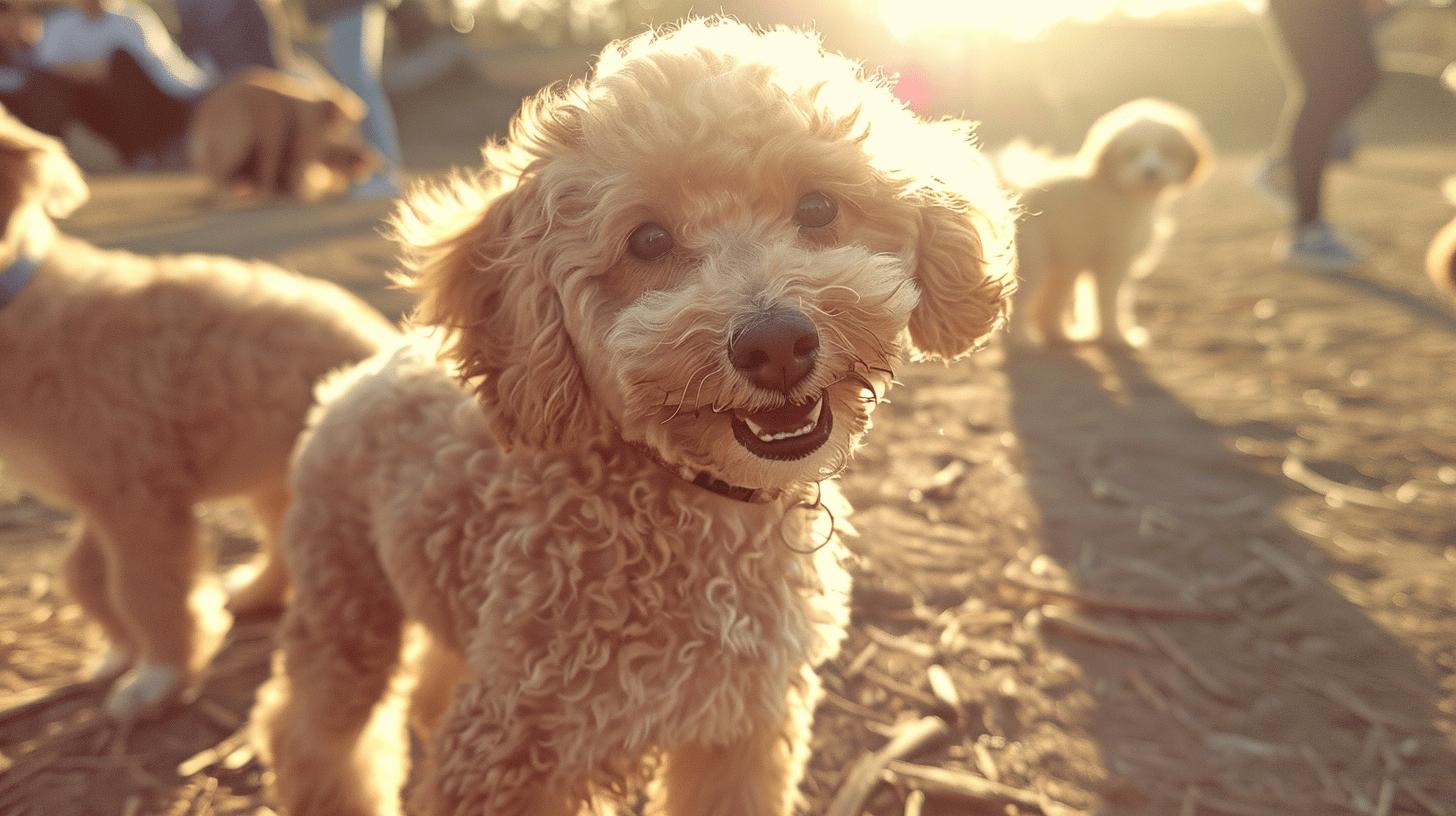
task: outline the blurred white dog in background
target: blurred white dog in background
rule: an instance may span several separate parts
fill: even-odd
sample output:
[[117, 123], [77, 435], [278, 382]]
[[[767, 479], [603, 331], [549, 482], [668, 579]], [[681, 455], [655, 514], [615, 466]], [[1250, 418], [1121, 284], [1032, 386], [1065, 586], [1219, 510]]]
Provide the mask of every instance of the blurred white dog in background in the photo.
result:
[[[1130, 281], [1144, 276], [1155, 264], [1173, 225], [1165, 212], [1171, 190], [1189, 187], [1201, 181], [1211, 167], [1212, 149], [1200, 123], [1191, 113], [1161, 100], [1141, 99], [1121, 105], [1094, 123], [1077, 155], [1056, 159], [1020, 143], [1009, 146], [1001, 155], [1001, 171], [1007, 183], [1021, 191], [1025, 215], [1018, 231], [1021, 286], [1011, 320], [1012, 342], [1027, 343], [1035, 330], [1047, 345], [1099, 337], [1104, 344], [1137, 347], [1146, 343], [1147, 332], [1136, 324], [1132, 313], [1133, 293]], [[1073, 310], [1073, 295], [1084, 274], [1094, 282], [1097, 329], [1083, 327], [1084, 309]]]

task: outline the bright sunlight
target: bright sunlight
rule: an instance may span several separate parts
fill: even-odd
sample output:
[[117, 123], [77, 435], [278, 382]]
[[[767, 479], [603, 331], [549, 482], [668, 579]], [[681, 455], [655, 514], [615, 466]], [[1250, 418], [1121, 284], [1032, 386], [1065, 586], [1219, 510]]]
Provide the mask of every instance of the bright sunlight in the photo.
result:
[[976, 32], [996, 34], [1017, 39], [1032, 39], [1063, 21], [1091, 22], [1118, 15], [1141, 18], [1208, 7], [1237, 5], [1239, 0], [1024, 0], [1015, 3], [1004, 0], [876, 0], [879, 17], [894, 38], [901, 41], [921, 39], [929, 34]]

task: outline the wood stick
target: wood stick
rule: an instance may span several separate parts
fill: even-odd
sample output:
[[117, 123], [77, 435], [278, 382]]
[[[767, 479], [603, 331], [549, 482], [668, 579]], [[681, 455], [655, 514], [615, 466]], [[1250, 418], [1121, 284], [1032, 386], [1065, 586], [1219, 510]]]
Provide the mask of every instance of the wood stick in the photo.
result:
[[826, 689], [824, 697], [825, 701], [850, 715], [875, 722], [888, 727], [894, 725], [894, 720], [885, 714], [877, 710], [861, 704]]
[[175, 771], [180, 778], [188, 778], [222, 761], [248, 742], [248, 728], [245, 726], [238, 729], [214, 745], [200, 751], [178, 764]]
[[22, 718], [34, 712], [62, 702], [100, 690], [105, 685], [97, 681], [82, 681], [50, 689], [34, 695], [30, 695], [0, 712], [0, 726]]
[[1184, 794], [1180, 805], [1179, 816], [1197, 816], [1197, 807], [1199, 796], [1199, 790], [1196, 784], [1189, 783], [1185, 788]]
[[1241, 702], [1239, 695], [1219, 678], [1212, 674], [1200, 664], [1170, 636], [1162, 630], [1143, 621], [1142, 629], [1165, 655], [1187, 674], [1198, 686], [1219, 700], [1229, 703]]
[[1131, 628], [1109, 622], [1099, 621], [1066, 607], [1046, 603], [1033, 613], [1028, 614], [1029, 622], [1033, 627], [1042, 626], [1054, 632], [1081, 638], [1105, 645], [1110, 645], [1150, 654], [1155, 651], [1145, 637]]
[[1049, 816], [1073, 816], [1077, 811], [1048, 799], [1040, 794], [984, 779], [963, 771], [920, 765], [899, 760], [888, 763], [887, 769], [893, 777], [901, 779], [907, 784], [930, 793], [953, 796], [974, 803], [998, 807], [1013, 805]]
[[890, 762], [912, 755], [933, 742], [943, 738], [949, 733], [949, 727], [941, 718], [931, 716], [901, 724], [897, 734], [884, 746], [876, 752], [862, 756], [850, 769], [844, 782], [827, 809], [825, 816], [859, 816], [866, 801], [880, 781], [881, 775]]
[[1302, 743], [1299, 747], [1299, 752], [1311, 769], [1319, 782], [1327, 798], [1338, 797], [1343, 799], [1343, 793], [1334, 775], [1325, 761], [1314, 749]]
[[863, 674], [864, 678], [873, 682], [886, 690], [927, 708], [936, 708], [940, 702], [932, 695], [920, 689], [903, 682], [887, 673], [871, 666], [866, 668]]
[[910, 791], [906, 799], [905, 808], [904, 812], [905, 816], [922, 816], [925, 799], [925, 793], [917, 789]]
[[1125, 671], [1125, 676], [1135, 693], [1146, 702], [1164, 715], [1170, 715], [1170, 703], [1137, 668], [1133, 667]]
[[1260, 539], [1255, 538], [1249, 541], [1247, 548], [1257, 557], [1281, 574], [1293, 589], [1302, 589], [1308, 586], [1310, 579], [1308, 573], [1288, 555]]
[[1232, 613], [1222, 610], [1130, 600], [1112, 596], [1079, 590], [1033, 575], [1017, 562], [1010, 562], [1003, 571], [1003, 580], [1019, 588], [1045, 595], [1067, 599], [1082, 606], [1150, 617], [1204, 620], [1228, 620], [1234, 617]]
[[877, 643], [871, 642], [864, 647], [855, 657], [840, 675], [845, 678], [852, 678], [859, 674], [871, 661], [879, 651], [880, 647]]
[[909, 638], [895, 635], [871, 624], [864, 627], [865, 634], [874, 642], [884, 647], [926, 660], [933, 660], [938, 655], [935, 646]]
[[1432, 816], [1450, 816], [1451, 811], [1440, 805], [1423, 790], [1407, 779], [1400, 779], [1397, 784], [1400, 790], [1404, 792], [1424, 808]]
[[1396, 727], [1405, 730], [1417, 730], [1421, 728], [1421, 724], [1408, 722], [1404, 718], [1375, 710], [1352, 692], [1335, 680], [1326, 677], [1323, 683], [1295, 675], [1294, 680], [1301, 685], [1326, 697], [1372, 725], [1379, 724]]
[[958, 718], [963, 714], [964, 706], [958, 690], [948, 671], [941, 664], [932, 664], [927, 670], [926, 676], [933, 695], [952, 715]]
[[1394, 780], [1387, 775], [1382, 781], [1371, 816], [1391, 816], [1394, 801], [1395, 789]]
[[1000, 782], [999, 770], [990, 751], [981, 741], [978, 740], [972, 743], [973, 757], [978, 770], [989, 780], [993, 782]]
[[1337, 482], [1310, 469], [1300, 457], [1291, 454], [1284, 459], [1281, 470], [1286, 477], [1320, 495], [1340, 501], [1381, 509], [1397, 509], [1403, 506], [1400, 502], [1390, 498], [1379, 492]]

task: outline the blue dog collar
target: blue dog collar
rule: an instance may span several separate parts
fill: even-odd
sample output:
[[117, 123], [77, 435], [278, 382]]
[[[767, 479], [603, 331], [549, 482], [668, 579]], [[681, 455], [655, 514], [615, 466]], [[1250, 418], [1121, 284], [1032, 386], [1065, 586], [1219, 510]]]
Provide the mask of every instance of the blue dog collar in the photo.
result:
[[0, 271], [0, 309], [4, 309], [18, 297], [33, 279], [40, 266], [40, 261], [28, 256], [22, 255], [9, 266]]

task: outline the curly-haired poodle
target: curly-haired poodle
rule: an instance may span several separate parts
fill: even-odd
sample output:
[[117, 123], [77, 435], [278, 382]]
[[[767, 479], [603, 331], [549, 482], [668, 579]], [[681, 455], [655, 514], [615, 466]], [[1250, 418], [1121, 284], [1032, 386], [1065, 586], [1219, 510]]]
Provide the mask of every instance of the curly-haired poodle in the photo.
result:
[[830, 481], [856, 449], [906, 353], [950, 359], [975, 348], [1003, 321], [1013, 265], [1011, 204], [961, 127], [920, 121], [845, 57], [824, 53], [813, 36], [785, 29], [762, 33], [728, 20], [700, 20], [607, 47], [593, 78], [536, 96], [515, 119], [505, 142], [484, 149], [485, 168], [416, 194], [397, 219], [411, 256], [419, 322], [443, 328], [445, 365], [429, 342], [377, 357], [336, 382], [298, 452], [283, 545], [296, 590], [282, 626], [282, 653], [253, 713], [259, 747], [275, 772], [274, 796], [287, 815], [398, 814], [407, 755], [397, 675], [407, 623], [429, 634], [413, 711], [429, 746], [410, 801], [418, 814], [572, 814], [609, 811], [651, 780], [655, 806], [670, 814], [787, 815], [795, 802], [819, 688], [814, 667], [836, 652], [847, 622], [847, 575], [840, 565], [846, 508]]
[[[227, 495], [248, 496], [265, 530], [265, 548], [271, 549], [287, 502], [287, 460], [311, 404], [314, 384], [325, 372], [367, 357], [396, 333], [384, 318], [339, 288], [261, 264], [204, 256], [150, 258], [101, 249], [59, 234], [53, 222], [84, 202], [88, 189], [59, 142], [31, 131], [0, 108], [0, 452], [10, 472], [43, 496], [76, 509], [84, 522], [63, 570], [70, 592], [111, 641], [112, 652], [96, 669], [101, 680], [118, 677], [105, 704], [110, 714], [124, 720], [155, 711], [184, 693], [226, 619], [198, 578], [203, 563], [193, 506], [198, 500]], [[278, 604], [287, 583], [281, 562], [265, 557], [256, 578], [234, 596], [234, 609], [248, 610]]]
[[1089, 275], [1095, 287], [1095, 312], [1103, 344], [1136, 347], [1144, 345], [1148, 335], [1133, 318], [1134, 282], [1152, 270], [1173, 225], [1165, 210], [1173, 189], [1197, 185], [1211, 168], [1212, 150], [1199, 122], [1191, 113], [1161, 100], [1140, 99], [1122, 105], [1095, 121], [1074, 159], [1048, 162], [1037, 173], [1003, 158], [1003, 171], [1012, 185], [1022, 190], [1025, 215], [1017, 237], [1021, 284], [1010, 326], [1011, 339], [1027, 343], [1033, 326], [1047, 344], [1065, 344], [1071, 339], [1067, 331], [1079, 278]]

